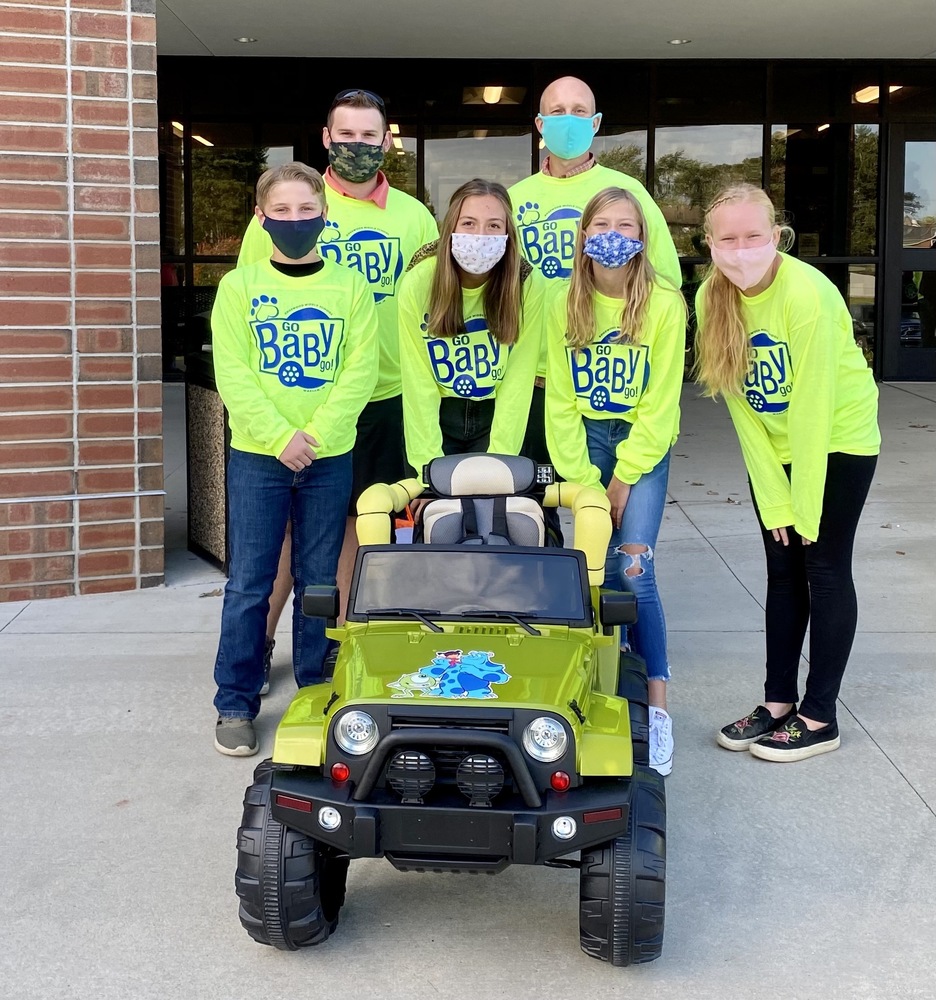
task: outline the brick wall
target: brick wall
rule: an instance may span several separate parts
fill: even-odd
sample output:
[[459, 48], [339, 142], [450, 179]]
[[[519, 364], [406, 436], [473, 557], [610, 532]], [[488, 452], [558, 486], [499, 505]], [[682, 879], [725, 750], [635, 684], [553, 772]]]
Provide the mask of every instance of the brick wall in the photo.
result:
[[155, 20], [155, 0], [0, 0], [0, 602], [155, 586], [163, 581], [162, 419]]

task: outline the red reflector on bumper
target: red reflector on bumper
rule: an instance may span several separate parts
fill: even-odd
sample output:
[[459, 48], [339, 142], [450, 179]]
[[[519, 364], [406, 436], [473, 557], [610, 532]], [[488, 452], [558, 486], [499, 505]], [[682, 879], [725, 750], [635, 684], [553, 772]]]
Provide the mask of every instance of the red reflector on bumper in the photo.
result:
[[617, 807], [608, 809], [591, 811], [583, 813], [583, 823], [591, 823], [612, 820], [618, 820], [622, 818], [623, 812], [622, 807]]
[[275, 798], [276, 804], [280, 806], [306, 812], [312, 812], [312, 802], [305, 800], [282, 794], [277, 794]]

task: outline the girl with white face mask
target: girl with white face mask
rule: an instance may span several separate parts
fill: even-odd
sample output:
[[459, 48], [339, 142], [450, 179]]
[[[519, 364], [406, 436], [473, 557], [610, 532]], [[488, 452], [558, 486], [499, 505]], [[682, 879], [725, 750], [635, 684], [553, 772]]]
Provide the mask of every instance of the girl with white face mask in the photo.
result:
[[[820, 271], [778, 250], [784, 235], [767, 194], [753, 185], [737, 185], [719, 193], [705, 215], [705, 229], [714, 264], [697, 294], [696, 375], [707, 396], [724, 396], [741, 445], [767, 559], [765, 702], [717, 734], [718, 745], [774, 761], [796, 761], [839, 748], [835, 705], [856, 628], [857, 604], [851, 569], [852, 549], [859, 517], [870, 486], [880, 446], [876, 383], [854, 338], [851, 316], [841, 294]], [[810, 630], [810, 666], [803, 700], [798, 704], [797, 673], [807, 626]]]
[[484, 451], [518, 455], [526, 427], [541, 342], [542, 310], [545, 281], [520, 257], [508, 194], [501, 184], [475, 179], [464, 184], [454, 193], [440, 229], [440, 239], [417, 252], [400, 288], [399, 323], [406, 456], [419, 477], [425, 464], [440, 455]]

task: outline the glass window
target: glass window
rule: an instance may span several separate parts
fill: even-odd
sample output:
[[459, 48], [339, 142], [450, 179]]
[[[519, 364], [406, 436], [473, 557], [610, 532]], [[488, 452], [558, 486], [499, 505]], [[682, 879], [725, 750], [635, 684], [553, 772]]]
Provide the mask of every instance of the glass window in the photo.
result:
[[851, 125], [822, 123], [774, 125], [771, 130], [770, 192], [776, 207], [797, 234], [792, 253], [807, 258], [822, 256], [872, 256], [877, 254], [879, 126], [870, 124]]
[[890, 119], [898, 121], [905, 120], [931, 120], [936, 118], [936, 76], [933, 65], [923, 67], [905, 67], [898, 70], [892, 67], [887, 75], [889, 81], [887, 99]]
[[392, 121], [389, 126], [392, 136], [392, 146], [385, 158], [382, 168], [390, 185], [414, 197], [417, 197], [417, 144], [415, 127], [400, 125]]
[[199, 256], [232, 256], [237, 254], [244, 232], [253, 212], [256, 180], [268, 165], [268, 155], [279, 163], [286, 147], [267, 147], [253, 143], [253, 126], [243, 125], [192, 124], [192, 204], [194, 253]]
[[877, 255], [878, 172], [879, 150], [879, 129], [878, 125], [863, 124], [852, 127], [852, 156], [851, 187], [849, 192], [848, 237], [848, 254], [858, 256]]
[[876, 295], [876, 266], [872, 264], [828, 264], [820, 262], [814, 265], [837, 287], [847, 305], [852, 318], [853, 333], [864, 353], [869, 365], [873, 363], [875, 347]]
[[183, 127], [180, 121], [160, 123], [158, 136], [159, 144], [160, 194], [161, 198], [160, 215], [161, 248], [163, 256], [179, 256], [184, 254], [184, 162]]
[[657, 117], [660, 122], [763, 120], [766, 108], [766, 65], [737, 60], [730, 64], [730, 77], [726, 77], [724, 66], [716, 63], [678, 62], [671, 60], [658, 63], [656, 77], [656, 97]]
[[440, 220], [444, 215], [452, 194], [467, 180], [477, 177], [499, 182], [508, 187], [530, 174], [531, 148], [531, 132], [529, 128], [490, 128], [480, 125], [476, 128], [462, 129], [427, 128], [425, 144], [425, 202]]
[[702, 224], [704, 209], [721, 187], [736, 181], [747, 181], [759, 186], [762, 182], [762, 125], [714, 125], [708, 126], [661, 128], [656, 130], [654, 196], [668, 222], [677, 249], [681, 255], [706, 256]]
[[905, 153], [904, 190], [904, 230], [903, 243], [905, 247], [928, 249], [936, 246], [936, 180], [936, 141], [909, 141], [904, 144]]
[[879, 119], [881, 111], [879, 70], [875, 67], [850, 68], [808, 63], [782, 61], [774, 64], [772, 70], [772, 115], [775, 120], [784, 118], [814, 123], [821, 123], [828, 120], [875, 121]]

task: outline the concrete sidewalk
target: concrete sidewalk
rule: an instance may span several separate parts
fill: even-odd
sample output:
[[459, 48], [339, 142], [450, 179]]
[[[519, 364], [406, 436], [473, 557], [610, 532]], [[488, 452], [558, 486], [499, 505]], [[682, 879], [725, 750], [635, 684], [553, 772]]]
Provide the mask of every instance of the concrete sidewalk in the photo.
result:
[[677, 751], [674, 773], [667, 781], [669, 815], [667, 928], [663, 959], [651, 965], [619, 971], [588, 958], [578, 950], [576, 872], [513, 868], [493, 878], [398, 873], [383, 861], [354, 861], [338, 933], [320, 948], [285, 954], [254, 944], [238, 924], [233, 875], [242, 796], [254, 766], [271, 749], [273, 727], [293, 692], [287, 630], [279, 637], [272, 689], [260, 718], [261, 757], [223, 758], [212, 747], [212, 666], [221, 607], [219, 574], [178, 552], [171, 561], [176, 585], [151, 591], [0, 606], [0, 739], [4, 849], [0, 855], [0, 997], [4, 1000], [223, 1000], [334, 997], [652, 997], [659, 1000], [802, 996], [876, 1000], [936, 998], [936, 736], [928, 721], [936, 695], [934, 603], [936, 596], [936, 384], [881, 386], [882, 457], [859, 533], [855, 561], [861, 611], [858, 635], [839, 704], [842, 750], [795, 765], [774, 765], [715, 747], [715, 730], [754, 705], [762, 694], [764, 567], [740, 457], [724, 407], [685, 393], [682, 437], [675, 447], [665, 525], [656, 557], [670, 631]]

